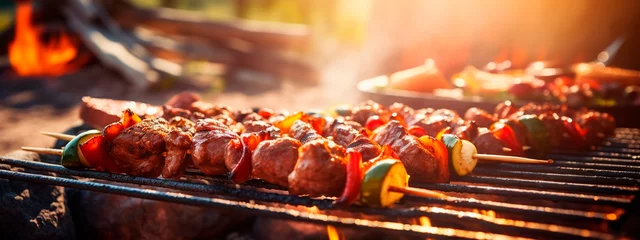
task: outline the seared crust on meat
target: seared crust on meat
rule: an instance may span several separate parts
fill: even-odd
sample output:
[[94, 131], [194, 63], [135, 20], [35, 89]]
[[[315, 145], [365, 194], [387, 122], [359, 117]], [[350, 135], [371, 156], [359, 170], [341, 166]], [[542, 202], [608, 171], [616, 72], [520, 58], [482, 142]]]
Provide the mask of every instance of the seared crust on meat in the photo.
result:
[[475, 121], [478, 127], [483, 127], [487, 128], [491, 126], [492, 124], [498, 120], [496, 117], [484, 110], [473, 107], [474, 108], [469, 108], [466, 112], [464, 116], [464, 119], [468, 121]]
[[191, 148], [192, 158], [193, 162], [198, 166], [205, 175], [220, 175], [228, 172], [227, 168], [225, 165], [225, 154], [227, 146], [231, 140], [237, 139], [240, 137], [221, 122], [211, 119], [197, 121], [196, 131]]
[[357, 151], [361, 153], [364, 162], [372, 159], [376, 157], [380, 154], [381, 148], [376, 142], [360, 133], [357, 129], [353, 127], [353, 124], [349, 124], [349, 122], [357, 124], [357, 123], [349, 121], [345, 122], [338, 120], [334, 120], [326, 129], [324, 133], [326, 137], [332, 137], [334, 142], [346, 148], [352, 148]]
[[256, 120], [254, 121], [248, 121], [243, 123], [244, 127], [244, 129], [243, 133], [255, 133], [263, 131], [267, 132], [271, 140], [280, 137], [281, 133], [280, 129], [267, 122], [263, 121]]
[[289, 136], [298, 140], [303, 144], [319, 139], [322, 139], [323, 137], [315, 131], [311, 125], [305, 122], [300, 120], [296, 120], [292, 125], [288, 133]]
[[195, 123], [187, 119], [180, 117], [174, 117], [169, 121], [170, 133], [165, 136], [165, 140], [167, 152], [164, 167], [162, 171], [162, 176], [165, 178], [172, 178], [179, 177], [184, 171], [187, 165], [191, 160], [190, 156], [187, 153], [191, 147], [191, 146], [195, 132]]
[[490, 132], [486, 132], [477, 136], [472, 142], [476, 147], [478, 153], [483, 154], [491, 154], [504, 155], [508, 155], [504, 150], [505, 145]]
[[405, 166], [409, 175], [411, 176], [411, 180], [415, 180], [419, 182], [446, 182], [448, 180], [438, 174], [439, 169], [447, 169], [446, 161], [444, 164], [438, 161], [431, 152], [422, 146], [417, 137], [410, 135], [398, 121], [393, 120], [379, 128], [373, 133], [373, 140], [382, 145], [389, 145], [399, 157]]
[[341, 194], [346, 184], [346, 162], [345, 158], [346, 152], [344, 148], [330, 140], [324, 139], [319, 139], [307, 143], [300, 147], [298, 160], [292, 172], [288, 175], [289, 191], [292, 194], [301, 195], [306, 194], [310, 196], [337, 196]]
[[377, 103], [370, 100], [368, 100], [353, 109], [351, 119], [352, 120], [364, 126], [369, 117], [376, 115], [381, 115], [384, 111], [384, 107], [381, 105]]
[[123, 171], [130, 175], [137, 176], [156, 177], [161, 174], [165, 159], [163, 155], [166, 149], [164, 140], [169, 132], [167, 121], [161, 118], [156, 118], [152, 119], [146, 119], [130, 127], [125, 129], [107, 145], [107, 153]]
[[288, 187], [288, 176], [293, 170], [298, 158], [298, 150], [301, 146], [300, 141], [288, 137], [285, 137], [274, 140], [269, 140], [261, 142], [253, 153], [252, 158], [252, 175], [267, 182], [281, 186]]

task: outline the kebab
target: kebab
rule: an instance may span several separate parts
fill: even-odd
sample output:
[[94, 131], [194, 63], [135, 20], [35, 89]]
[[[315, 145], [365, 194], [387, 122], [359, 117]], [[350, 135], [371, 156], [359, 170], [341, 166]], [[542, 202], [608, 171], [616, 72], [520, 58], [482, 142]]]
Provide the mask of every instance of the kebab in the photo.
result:
[[[388, 110], [381, 110], [378, 104], [368, 102], [358, 107], [351, 115], [353, 119], [363, 119], [367, 117], [365, 125], [368, 129], [373, 130], [384, 123], [383, 119], [400, 118], [400, 122], [408, 126], [411, 133], [418, 136], [425, 135], [440, 136], [445, 133], [452, 133], [469, 141], [478, 142], [474, 137], [479, 136], [482, 141], [489, 141], [491, 144], [479, 144], [479, 151], [483, 153], [515, 155], [522, 156], [522, 144], [526, 150], [535, 150], [537, 157], [545, 156], [549, 148], [559, 148], [561, 143], [570, 141], [571, 145], [561, 147], [570, 147], [577, 150], [600, 142], [606, 136], [612, 134], [615, 124], [614, 119], [607, 114], [584, 110], [575, 113], [563, 106], [545, 104], [541, 105], [529, 104], [518, 110], [512, 107], [509, 102], [497, 106], [495, 116], [484, 111], [474, 108], [469, 109], [465, 115], [466, 123], [455, 112], [445, 109], [434, 110], [430, 109], [414, 110], [405, 105], [397, 103], [390, 106]], [[506, 119], [498, 120], [498, 116], [510, 116]], [[574, 121], [568, 116], [572, 116], [583, 121]]]
[[[111, 124], [105, 128], [102, 135], [83, 145], [80, 149], [92, 147], [89, 151], [98, 151], [88, 155], [95, 156], [101, 156], [97, 159], [116, 159], [116, 166], [120, 166], [127, 174], [155, 177], [161, 172], [164, 177], [174, 177], [184, 170], [186, 153], [190, 151], [193, 162], [207, 175], [217, 175], [226, 173], [230, 168], [232, 178], [236, 182], [241, 182], [249, 179], [250, 175], [247, 170], [239, 169], [250, 169], [250, 160], [251, 152], [257, 148], [257, 143], [263, 140], [256, 140], [251, 136], [240, 137], [219, 121], [208, 119], [201, 121], [191, 135], [195, 135], [190, 149], [187, 141], [180, 141], [163, 136], [184, 136], [185, 129], [194, 129], [188, 126], [184, 128], [175, 124], [189, 121], [179, 117], [175, 117], [170, 120], [171, 125], [160, 119], [149, 120], [139, 125], [134, 125], [141, 120], [130, 111], [126, 111], [122, 121]], [[397, 146], [396, 150], [402, 155], [401, 160], [406, 160], [405, 164], [416, 165], [416, 169], [410, 168], [410, 172], [416, 176], [426, 176], [414, 179], [425, 182], [448, 182], [447, 158], [439, 154], [437, 158], [432, 155], [433, 150], [428, 151], [411, 136], [404, 136], [412, 142], [412, 153], [407, 154]], [[305, 116], [299, 113], [288, 117], [278, 122], [279, 126], [288, 132], [292, 124], [294, 131], [290, 134], [302, 142], [323, 138], [317, 132], [322, 130], [323, 124], [316, 124], [315, 128], [307, 124], [298, 124], [298, 128], [292, 123], [305, 123], [297, 120]], [[353, 147], [370, 146], [361, 149], [370, 149], [380, 152], [376, 144], [353, 129], [348, 129], [351, 125], [343, 124], [348, 130], [339, 132], [340, 127], [333, 127], [333, 132], [339, 141], [339, 136], [346, 136], [355, 143], [362, 142], [369, 144], [357, 144]], [[275, 174], [263, 174], [260, 178], [267, 179], [271, 182], [285, 186], [287, 180], [282, 177], [274, 179], [269, 178]], [[168, 150], [173, 146], [178, 150], [167, 154], [160, 146], [164, 137]], [[148, 146], [140, 151], [132, 151], [140, 140]], [[102, 142], [107, 142], [106, 148], [95, 149]], [[465, 162], [473, 162], [471, 169], [475, 166], [475, 162], [466, 157]], [[102, 164], [88, 164], [84, 161], [85, 166], [99, 166]], [[361, 136], [349, 137], [347, 133], [354, 133]], [[165, 125], [170, 125], [175, 130], [166, 130]], [[288, 142], [290, 147], [293, 142], [282, 140], [283, 144]], [[471, 153], [472, 157], [491, 157], [479, 155], [475, 156]], [[166, 157], [163, 168], [161, 158]], [[430, 163], [439, 160], [439, 165]], [[461, 154], [452, 154], [451, 156], [462, 156]], [[219, 146], [228, 146], [226, 150]], [[116, 145], [125, 147], [108, 147]], [[413, 161], [421, 161], [418, 165]], [[152, 131], [146, 135], [145, 131]], [[87, 155], [81, 152], [80, 156]], [[115, 161], [104, 160], [110, 163]], [[135, 137], [134, 141], [128, 140]], [[431, 175], [437, 176], [430, 179]], [[291, 162], [296, 163], [294, 158]], [[74, 150], [73, 145], [70, 151]], [[123, 135], [119, 133], [125, 131]], [[105, 164], [109, 166], [114, 164]]]
[[[294, 194], [306, 194], [311, 196], [328, 195], [333, 196], [340, 195], [338, 203], [351, 203], [358, 199], [359, 194], [363, 196], [363, 203], [370, 205], [385, 206], [396, 201], [398, 196], [402, 197], [401, 193], [390, 193], [391, 191], [400, 192], [408, 192], [415, 195], [434, 197], [446, 197], [445, 195], [431, 191], [407, 187], [408, 176], [404, 167], [399, 161], [381, 155], [380, 164], [369, 165], [372, 173], [363, 174], [365, 178], [371, 180], [362, 181], [360, 165], [362, 161], [359, 152], [351, 150], [346, 153], [345, 149], [329, 140], [321, 137], [316, 137], [312, 139], [307, 138], [306, 142], [299, 150], [300, 157], [295, 156], [296, 163], [295, 167], [288, 176], [290, 192]], [[89, 131], [76, 136], [65, 149], [74, 150], [74, 145], [79, 145], [82, 149], [84, 139], [99, 132]], [[124, 131], [131, 129], [151, 129], [149, 124], [162, 124], [163, 120], [147, 119], [127, 127]], [[71, 156], [66, 153], [62, 154], [69, 157], [66, 162], [70, 159], [79, 158], [79, 164], [91, 164], [96, 162], [87, 161], [79, 150], [81, 156]], [[404, 179], [391, 184], [395, 187], [390, 191], [390, 182], [385, 180], [388, 177], [394, 179]], [[202, 121], [198, 123], [199, 127], [211, 127], [210, 121]], [[265, 140], [257, 149], [268, 149], [270, 145]], [[349, 162], [348, 167], [353, 168], [348, 175], [346, 172], [346, 157]], [[315, 130], [308, 130], [303, 136], [311, 136]], [[124, 117], [121, 123], [131, 123]], [[300, 121], [296, 121], [298, 126], [306, 126]], [[109, 134], [110, 127], [106, 127], [105, 133]], [[363, 191], [359, 186], [366, 186]], [[275, 140], [283, 140], [287, 137]], [[259, 156], [255, 153], [254, 157]]]

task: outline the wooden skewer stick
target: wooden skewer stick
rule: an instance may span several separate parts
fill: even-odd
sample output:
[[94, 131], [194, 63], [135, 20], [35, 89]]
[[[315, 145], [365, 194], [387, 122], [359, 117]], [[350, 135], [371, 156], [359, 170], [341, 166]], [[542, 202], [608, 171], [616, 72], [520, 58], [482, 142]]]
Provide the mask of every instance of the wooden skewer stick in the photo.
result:
[[446, 199], [449, 197], [448, 196], [440, 192], [425, 189], [410, 187], [404, 187], [389, 186], [389, 191], [403, 193], [409, 195], [417, 196], [422, 197], [433, 198]]
[[512, 149], [507, 147], [503, 147], [502, 150], [505, 152], [511, 152], [512, 150]]
[[40, 133], [44, 135], [52, 137], [57, 139], [69, 141], [76, 137], [73, 135], [64, 134], [60, 133], [51, 132], [41, 131]]
[[41, 154], [57, 155], [62, 156], [64, 150], [60, 149], [43, 148], [37, 147], [22, 147], [21, 149], [25, 151], [34, 152]]
[[527, 151], [527, 150], [531, 149], [531, 146], [523, 146], [522, 149], [523, 147], [523, 151]]
[[476, 154], [472, 157], [481, 160], [497, 161], [502, 162], [518, 163], [533, 164], [550, 164], [554, 161], [550, 159], [546, 160], [533, 159], [521, 157], [511, 156], [496, 155], [488, 154]]

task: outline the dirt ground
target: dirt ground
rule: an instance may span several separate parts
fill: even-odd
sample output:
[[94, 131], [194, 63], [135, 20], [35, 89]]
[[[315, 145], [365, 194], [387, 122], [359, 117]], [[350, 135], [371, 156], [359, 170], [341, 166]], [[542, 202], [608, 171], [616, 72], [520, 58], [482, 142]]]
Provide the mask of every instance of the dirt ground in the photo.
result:
[[[328, 65], [324, 68], [321, 82], [315, 86], [306, 86], [298, 83], [284, 82], [278, 88], [266, 90], [256, 90], [251, 83], [237, 83], [227, 87], [224, 92], [215, 94], [203, 92], [202, 94], [205, 101], [226, 104], [236, 108], [241, 108], [261, 106], [277, 109], [286, 109], [291, 111], [315, 108], [322, 109], [335, 104], [344, 103], [354, 103], [360, 100], [355, 86], [357, 69], [353, 67], [354, 57], [344, 57]], [[0, 155], [17, 150], [22, 146], [49, 147], [53, 145], [56, 140], [39, 134], [40, 131], [61, 132], [81, 122], [79, 118], [79, 109], [77, 105], [63, 109], [50, 105], [39, 105], [26, 108], [17, 108], [0, 105]], [[146, 102], [154, 104], [161, 104], [176, 92], [174, 91], [154, 91], [149, 93], [127, 96], [123, 98], [126, 99]], [[82, 95], [96, 96], [94, 91], [88, 93], [72, 95], [73, 101], [77, 103]]]

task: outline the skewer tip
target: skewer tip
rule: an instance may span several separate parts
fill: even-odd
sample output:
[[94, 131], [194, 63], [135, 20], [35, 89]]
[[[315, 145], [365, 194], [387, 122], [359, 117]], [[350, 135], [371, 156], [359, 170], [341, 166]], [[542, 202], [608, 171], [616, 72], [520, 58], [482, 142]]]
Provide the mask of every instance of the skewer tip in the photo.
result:
[[69, 141], [76, 137], [75, 136], [66, 134], [58, 133], [53, 132], [41, 131], [40, 134], [58, 139], [63, 140]]

